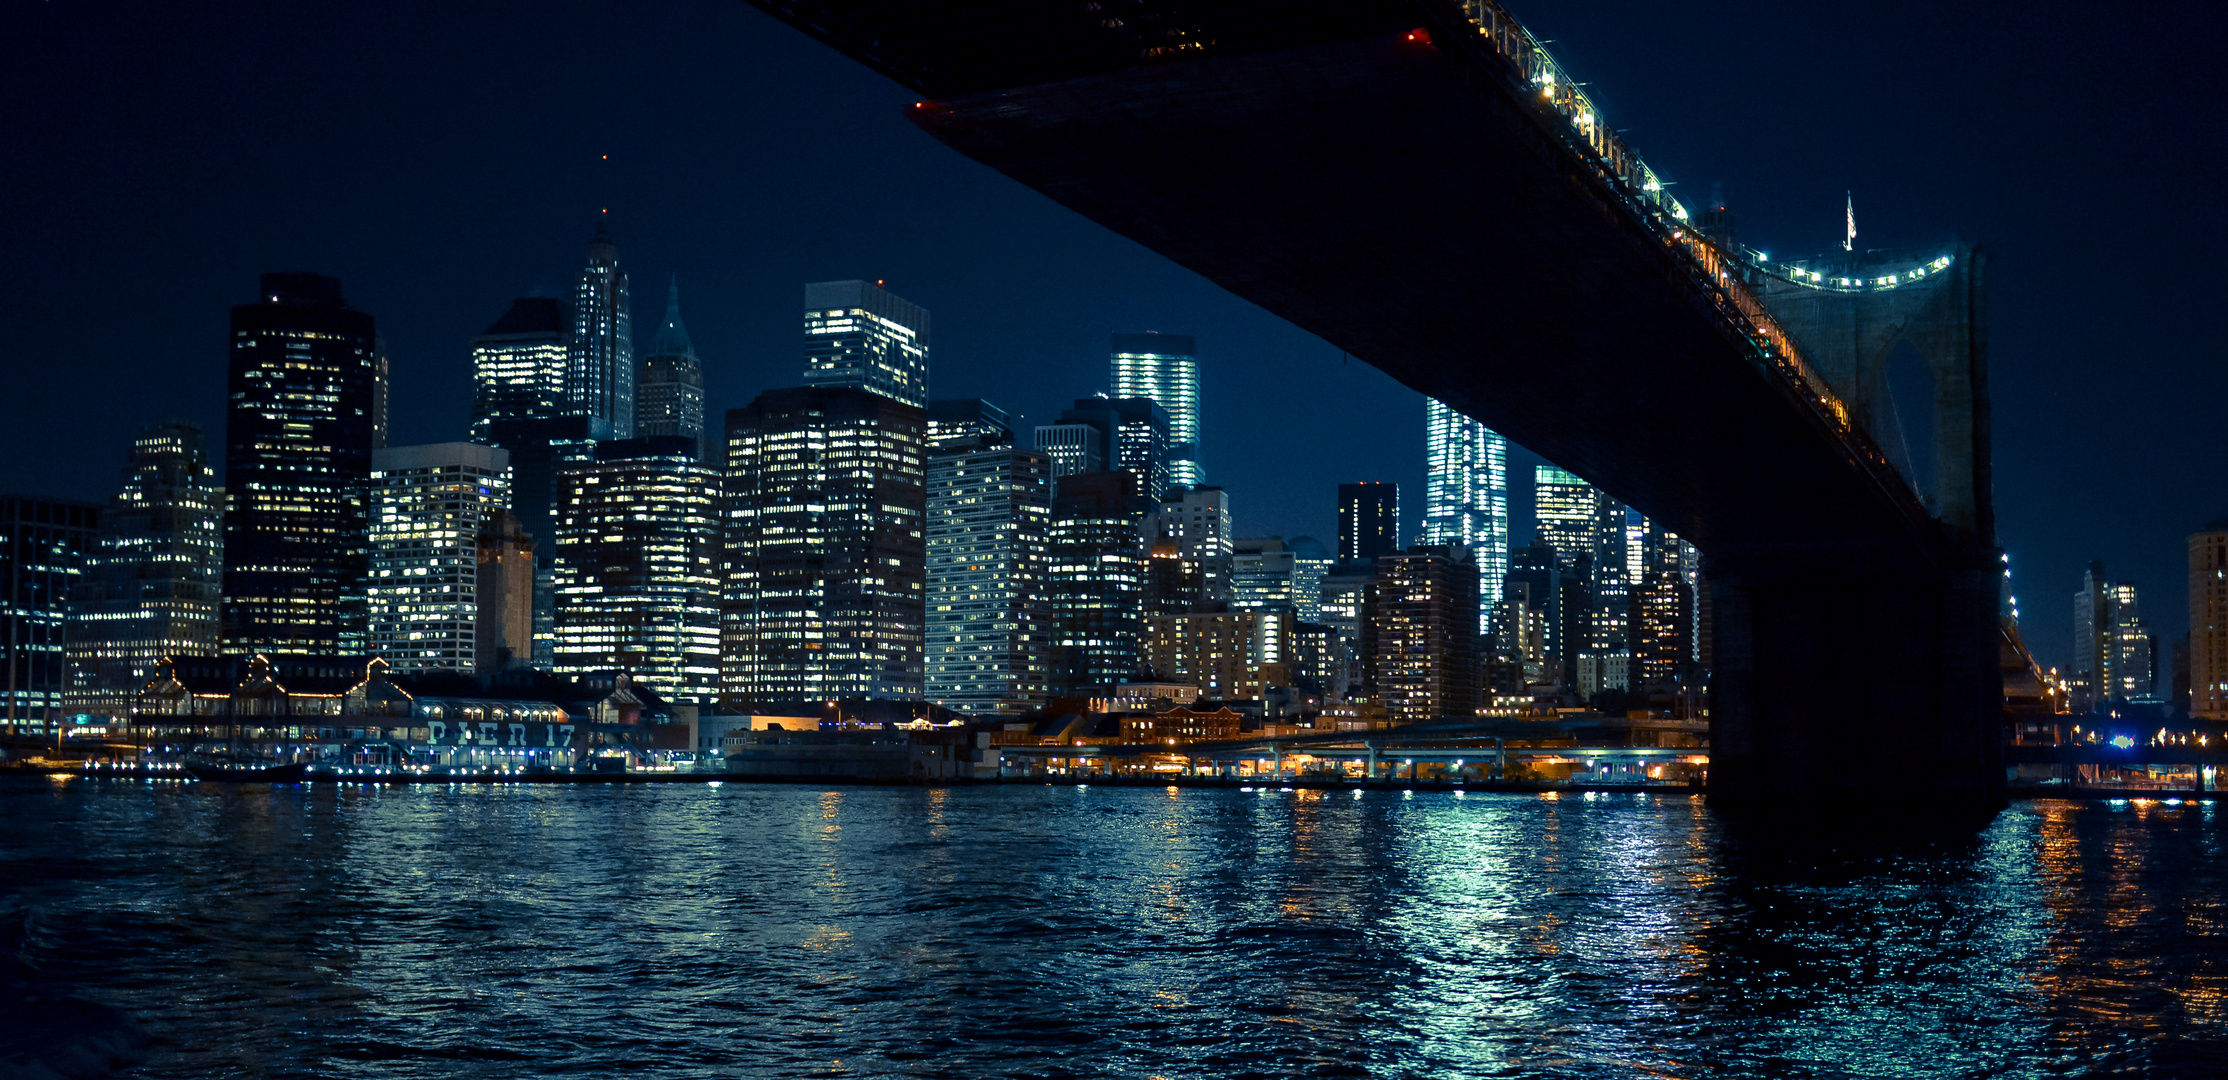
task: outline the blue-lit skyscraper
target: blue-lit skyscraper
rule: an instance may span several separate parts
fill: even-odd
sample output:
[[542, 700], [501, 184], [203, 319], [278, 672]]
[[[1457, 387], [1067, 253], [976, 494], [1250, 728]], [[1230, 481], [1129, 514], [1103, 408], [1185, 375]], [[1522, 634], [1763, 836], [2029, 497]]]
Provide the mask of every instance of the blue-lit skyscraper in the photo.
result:
[[1427, 465], [1424, 519], [1419, 543], [1430, 545], [1460, 545], [1472, 549], [1479, 573], [1481, 592], [1481, 616], [1489, 620], [1509, 567], [1507, 441], [1501, 436], [1437, 400], [1427, 399], [1426, 445]]
[[930, 318], [927, 310], [864, 280], [810, 283], [805, 286], [806, 365], [803, 382], [809, 387], [861, 389], [916, 408], [926, 408], [929, 391]]
[[[1171, 487], [1198, 487], [1204, 482], [1199, 456], [1200, 424], [1199, 375], [1195, 340], [1192, 336], [1154, 333], [1132, 334], [1116, 333], [1111, 336], [1111, 386], [1113, 399], [1149, 398], [1167, 414], [1167, 474], [1164, 482]], [[1162, 498], [1166, 491], [1147, 491], [1148, 497]]]
[[600, 222], [588, 249], [588, 260], [574, 294], [567, 377], [568, 412], [606, 420], [617, 439], [631, 438], [634, 432], [636, 375], [627, 274], [620, 268], [607, 223]]

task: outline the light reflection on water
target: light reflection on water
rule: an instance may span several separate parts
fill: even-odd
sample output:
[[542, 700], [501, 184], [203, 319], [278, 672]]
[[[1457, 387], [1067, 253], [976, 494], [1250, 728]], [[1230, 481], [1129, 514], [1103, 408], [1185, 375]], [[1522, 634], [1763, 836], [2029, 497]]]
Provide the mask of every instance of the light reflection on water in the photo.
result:
[[1728, 819], [1689, 797], [1573, 797], [1029, 787], [938, 790], [667, 786], [263, 790], [92, 780], [0, 786], [9, 839], [0, 851], [17, 951], [40, 970], [35, 988], [119, 1005], [158, 1037], [142, 1076], [918, 1075], [923, 1076], [1867, 1076], [2220, 1075], [2228, 1056], [2228, 927], [2220, 818], [2211, 802], [2021, 803], [1981, 830], [1885, 844], [1861, 820], [1813, 830]]

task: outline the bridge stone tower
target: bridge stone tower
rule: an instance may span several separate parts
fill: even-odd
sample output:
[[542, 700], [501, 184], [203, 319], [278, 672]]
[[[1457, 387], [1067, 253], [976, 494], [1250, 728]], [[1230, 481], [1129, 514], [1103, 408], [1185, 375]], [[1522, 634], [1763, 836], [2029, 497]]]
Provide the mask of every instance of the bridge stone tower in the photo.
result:
[[1839, 565], [1722, 568], [1711, 573], [1715, 620], [1712, 792], [1737, 799], [1873, 793], [1927, 801], [1990, 804], [2002, 798], [2000, 566], [1992, 512], [1985, 323], [1986, 251], [1961, 244], [1931, 250], [1865, 253], [1846, 258], [1749, 268], [1748, 281], [1865, 433], [1882, 442], [1892, 408], [1887, 377], [1890, 358], [1905, 343], [1914, 347], [1931, 377], [1935, 417], [1932, 477], [1905, 477], [1931, 496], [1931, 517], [1911, 522], [1926, 560], [1870, 560], [1846, 551]]

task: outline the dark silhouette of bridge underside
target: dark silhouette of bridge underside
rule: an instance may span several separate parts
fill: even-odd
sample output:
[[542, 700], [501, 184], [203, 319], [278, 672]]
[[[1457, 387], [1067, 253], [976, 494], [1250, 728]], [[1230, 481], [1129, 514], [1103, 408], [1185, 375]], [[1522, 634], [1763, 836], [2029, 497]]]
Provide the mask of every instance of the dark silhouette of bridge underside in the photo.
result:
[[[1848, 724], [1877, 725], [1867, 736], [1917, 740], [1923, 763], [1894, 765], [1917, 793], [1991, 799], [2003, 780], [1994, 748], [1996, 645], [1992, 537], [1934, 522], [1858, 433], [1839, 431], [1802, 384], [1775, 367], [1697, 285], [1694, 261], [1648, 225], [1522, 83], [1458, 36], [1478, 32], [1448, 3], [1103, 4], [1097, 23], [1035, 4], [992, 12], [969, 4], [780, 3], [760, 5], [922, 92], [914, 120], [944, 142], [1287, 319], [1593, 482], [1700, 547], [1721, 608], [1713, 790], [1761, 795], [1830, 786], [1839, 768], [1822, 747], [1849, 744]], [[1882, 671], [1914, 662], [1913, 649], [1963, 658], [1881, 691]], [[1865, 707], [1820, 711], [1810, 697], [1871, 693]], [[1815, 732], [1773, 726], [1800, 697]], [[1876, 792], [1890, 763], [1856, 763]], [[1979, 610], [1979, 646], [1962, 642]]]

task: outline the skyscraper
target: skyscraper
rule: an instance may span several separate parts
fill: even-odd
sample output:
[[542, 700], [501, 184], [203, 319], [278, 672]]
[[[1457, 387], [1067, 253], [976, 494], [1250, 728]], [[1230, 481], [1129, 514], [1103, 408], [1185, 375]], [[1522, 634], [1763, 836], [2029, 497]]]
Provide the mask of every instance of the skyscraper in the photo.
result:
[[1035, 438], [1038, 448], [1046, 453], [1054, 479], [1087, 473], [1108, 471], [1108, 457], [1105, 435], [1099, 427], [1088, 422], [1064, 420], [1058, 423], [1039, 425], [1035, 428]]
[[928, 310], [884, 290], [877, 284], [853, 279], [805, 285], [806, 385], [815, 388], [858, 388], [916, 408], [925, 408], [929, 397], [930, 322]]
[[1321, 623], [1322, 582], [1335, 564], [1332, 554], [1321, 542], [1310, 536], [1299, 536], [1287, 541], [1286, 546], [1293, 552], [1295, 563], [1295, 612], [1302, 623]]
[[635, 389], [636, 371], [627, 273], [620, 269], [617, 250], [611, 239], [607, 221], [600, 220], [588, 248], [588, 260], [575, 290], [568, 355], [567, 392], [568, 413], [598, 418], [608, 423], [616, 439], [632, 438], [635, 421]]
[[[1110, 336], [1112, 397], [1116, 399], [1148, 398], [1166, 412], [1168, 424], [1167, 470], [1164, 482], [1169, 486], [1195, 487], [1202, 484], [1204, 475], [1200, 459], [1200, 391], [1195, 339], [1188, 335], [1149, 333], [1116, 333]], [[1145, 491], [1149, 497], [1162, 498], [1166, 491]]]
[[1021, 713], [1042, 706], [1046, 698], [1051, 630], [1044, 580], [1050, 497], [1049, 463], [1043, 453], [1013, 447], [1010, 434], [978, 434], [966, 437], [948, 436], [929, 452], [927, 467], [925, 686], [928, 699], [956, 711], [974, 714]]
[[1400, 550], [1398, 485], [1382, 482], [1358, 482], [1339, 485], [1339, 541], [1338, 556], [1341, 560], [1356, 559], [1373, 559]]
[[475, 387], [474, 411], [470, 431], [472, 441], [487, 445], [493, 424], [501, 420], [558, 416], [566, 413], [571, 321], [564, 302], [553, 298], [529, 297], [514, 300], [507, 311], [471, 342]]
[[370, 647], [400, 672], [438, 671], [473, 672], [480, 668], [480, 535], [505, 511], [509, 500], [507, 451], [470, 443], [448, 443], [380, 449], [373, 456], [369, 534], [368, 631]]
[[1052, 608], [1054, 645], [1051, 669], [1054, 696], [1070, 696], [1130, 680], [1140, 664], [1141, 604], [1147, 550], [1145, 531], [1153, 503], [1139, 494], [1136, 475], [1122, 470], [1064, 477], [1056, 483], [1048, 542], [1047, 589]]
[[1111, 398], [1101, 397], [1075, 399], [1073, 406], [1061, 413], [1057, 423], [1037, 427], [1037, 444], [1053, 455], [1056, 476], [1113, 469], [1127, 470], [1138, 476], [1143, 494], [1161, 499], [1170, 491], [1168, 450], [1171, 424], [1166, 410], [1148, 398]]
[[1585, 651], [1593, 605], [1586, 578], [1564, 559], [1544, 537], [1514, 553], [1495, 630], [1504, 652], [1518, 654], [1517, 640], [1534, 629], [1526, 620], [1537, 618], [1538, 653], [1524, 653], [1524, 658], [1539, 663], [1539, 677], [1569, 689], [1578, 689], [1580, 652]]
[[1632, 579], [1630, 594], [1630, 680], [1662, 685], [1687, 674], [1697, 659], [1696, 561], [1691, 545], [1651, 521], [1637, 547], [1641, 569]]
[[595, 445], [613, 438], [609, 423], [601, 418], [585, 416], [556, 416], [548, 417], [505, 417], [489, 423], [488, 443], [509, 452], [511, 510], [535, 551], [531, 607], [532, 665], [548, 671], [554, 662], [556, 595], [555, 591], [556, 505], [559, 491], [558, 474], [568, 465], [595, 460]]
[[2189, 602], [2189, 658], [2188, 677], [2192, 716], [2213, 721], [2228, 721], [2228, 519], [2212, 521], [2188, 538]]
[[5, 722], [10, 732], [32, 727], [42, 730], [56, 718], [69, 685], [66, 648], [72, 599], [79, 589], [87, 557], [98, 545], [100, 507], [33, 497], [0, 496], [0, 643], [6, 650], [0, 657], [0, 699], [5, 701]]
[[2078, 712], [2101, 708], [2111, 700], [2149, 699], [2155, 694], [2155, 644], [2140, 613], [2138, 594], [2134, 583], [2108, 581], [2102, 562], [2091, 562], [2084, 576], [2082, 589], [2074, 595], [2074, 657], [2070, 679], [2071, 705]]
[[1468, 549], [1457, 546], [1420, 546], [1379, 557], [1377, 581], [1370, 588], [1364, 629], [1368, 677], [1395, 724], [1424, 722], [1440, 717], [1473, 717], [1480, 700], [1477, 656], [1479, 591], [1476, 566]]
[[70, 621], [67, 646], [71, 709], [112, 715], [128, 715], [159, 660], [174, 656], [211, 656], [219, 652], [219, 600], [222, 577], [222, 500], [198, 427], [167, 422], [142, 429], [134, 439], [116, 496], [101, 517], [97, 547], [88, 555]]
[[1169, 681], [1196, 686], [1208, 696], [1219, 698], [1257, 698], [1266, 685], [1290, 685], [1288, 645], [1293, 633], [1294, 615], [1284, 610], [1232, 610], [1149, 615], [1144, 621], [1141, 662], [1156, 681]]
[[375, 323], [371, 315], [347, 307], [336, 279], [308, 273], [263, 274], [260, 301], [232, 308], [227, 419], [224, 528], [223, 647], [228, 654], [331, 655], [363, 648], [361, 612], [366, 536], [364, 500], [375, 441], [374, 418], [378, 379]]
[[943, 399], [930, 402], [926, 409], [926, 445], [931, 450], [964, 444], [987, 438], [995, 443], [1011, 444], [1014, 440], [1012, 421], [1006, 411], [980, 398]]
[[555, 585], [558, 599], [555, 670], [564, 675], [621, 670], [673, 703], [711, 705], [718, 691], [721, 651], [718, 611], [718, 473], [701, 465], [696, 442], [673, 435], [598, 443], [594, 461], [569, 464], [559, 474]]
[[855, 698], [919, 699], [924, 690], [925, 484], [925, 410], [865, 389], [833, 386], [767, 390], [749, 406], [727, 412], [722, 621], [722, 692], [744, 706]]
[[669, 286], [667, 314], [642, 362], [641, 378], [636, 390], [635, 431], [638, 436], [675, 436], [690, 439], [703, 446], [705, 431], [704, 385], [701, 367], [680, 315], [677, 282]]
[[1425, 512], [1420, 543], [1428, 545], [1462, 545], [1474, 551], [1481, 586], [1481, 618], [1489, 619], [1508, 569], [1510, 550], [1508, 507], [1507, 442], [1504, 438], [1435, 399], [1427, 399], [1426, 436], [1427, 471]]
[[1227, 493], [1217, 485], [1194, 488], [1174, 488], [1159, 502], [1150, 540], [1154, 543], [1173, 543], [1184, 557], [1199, 568], [1203, 601], [1225, 601], [1229, 599], [1231, 559], [1234, 548], [1231, 513]]
[[1588, 482], [1556, 466], [1540, 465], [1535, 467], [1535, 510], [1538, 521], [1538, 535], [1568, 567], [1590, 566], [1599, 547], [1599, 534], [1605, 515], [1606, 498]]

